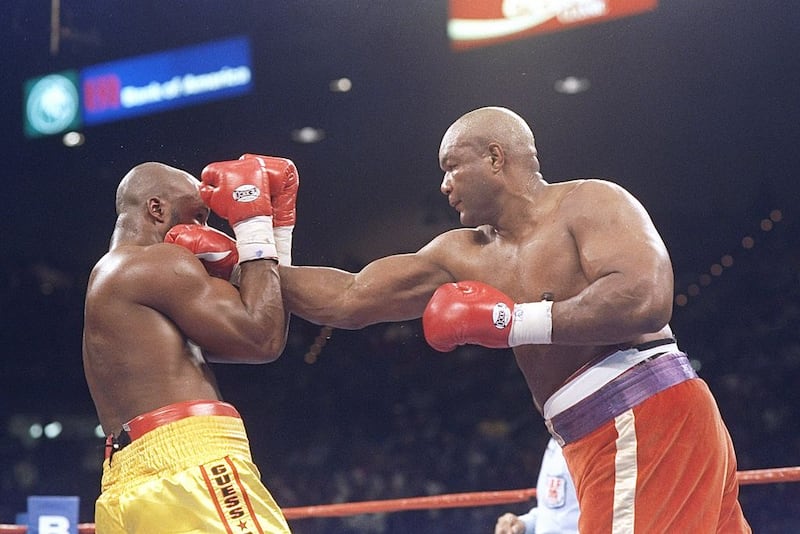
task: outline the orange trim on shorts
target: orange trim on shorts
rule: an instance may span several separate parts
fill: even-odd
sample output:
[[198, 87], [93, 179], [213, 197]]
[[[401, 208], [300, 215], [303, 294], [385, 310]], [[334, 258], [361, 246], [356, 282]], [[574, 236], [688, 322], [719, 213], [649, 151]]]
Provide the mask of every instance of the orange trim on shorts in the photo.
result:
[[219, 517], [227, 533], [232, 534], [245, 531], [251, 532], [254, 527], [259, 534], [264, 533], [245, 487], [240, 477], [238, 470], [230, 458], [226, 456], [222, 459], [199, 466], [202, 476]]

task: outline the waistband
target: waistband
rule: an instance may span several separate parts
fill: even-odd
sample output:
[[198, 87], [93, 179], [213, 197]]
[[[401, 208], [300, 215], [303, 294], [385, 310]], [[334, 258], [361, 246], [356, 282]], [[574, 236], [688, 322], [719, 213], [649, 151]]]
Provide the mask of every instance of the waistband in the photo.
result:
[[595, 363], [567, 382], [548, 398], [543, 407], [543, 414], [545, 419], [549, 419], [592, 394], [606, 384], [640, 363], [663, 354], [680, 352], [674, 338], [665, 338], [652, 341], [614, 352]]
[[234, 406], [224, 402], [215, 400], [191, 400], [171, 404], [137, 416], [122, 425], [122, 430], [119, 435], [109, 435], [106, 439], [106, 458], [111, 458], [114, 452], [122, 448], [151, 431], [162, 426], [193, 416], [224, 416], [240, 418], [240, 415]]
[[227, 456], [252, 463], [247, 435], [242, 418], [222, 416], [201, 416], [185, 418], [159, 427], [132, 441], [122, 449], [114, 452], [113, 457], [103, 461], [102, 492], [116, 486], [122, 492], [131, 482], [151, 480], [158, 473], [175, 473], [205, 464], [211, 460], [221, 459]]
[[667, 388], [697, 377], [686, 355], [681, 352], [662, 353], [662, 352], [643, 360], [624, 371], [618, 376], [587, 396], [563, 410], [547, 419], [545, 423], [552, 436], [563, 446], [579, 439], [595, 430], [605, 423]]

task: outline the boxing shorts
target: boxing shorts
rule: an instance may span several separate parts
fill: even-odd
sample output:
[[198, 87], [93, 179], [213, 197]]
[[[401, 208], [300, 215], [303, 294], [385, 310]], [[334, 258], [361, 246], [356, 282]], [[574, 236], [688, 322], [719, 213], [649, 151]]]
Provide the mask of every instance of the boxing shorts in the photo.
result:
[[118, 533], [150, 534], [157, 532], [205, 533], [211, 532], [262, 533], [290, 533], [282, 512], [261, 480], [258, 468], [253, 464], [248, 440], [242, 420], [232, 405], [217, 401], [189, 401], [166, 406], [135, 418], [124, 425], [122, 435], [108, 438], [106, 458], [103, 464], [102, 490], [95, 506], [95, 522], [97, 534]]
[[556, 440], [564, 445], [563, 451], [576, 488], [580, 508], [579, 531], [594, 534], [692, 532], [736, 534], [751, 532], [739, 504], [736, 460], [732, 442], [713, 397], [705, 382], [698, 378], [687, 357], [671, 339], [615, 352], [568, 381], [545, 403], [544, 412], [548, 429]]

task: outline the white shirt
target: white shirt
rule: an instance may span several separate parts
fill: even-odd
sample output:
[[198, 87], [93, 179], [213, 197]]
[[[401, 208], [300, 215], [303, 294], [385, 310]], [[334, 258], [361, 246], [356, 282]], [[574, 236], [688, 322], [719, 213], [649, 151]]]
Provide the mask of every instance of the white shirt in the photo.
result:
[[576, 493], [561, 448], [553, 438], [551, 438], [544, 453], [537, 483], [537, 506], [519, 518], [526, 524], [526, 534], [578, 534], [577, 526], [579, 511]]

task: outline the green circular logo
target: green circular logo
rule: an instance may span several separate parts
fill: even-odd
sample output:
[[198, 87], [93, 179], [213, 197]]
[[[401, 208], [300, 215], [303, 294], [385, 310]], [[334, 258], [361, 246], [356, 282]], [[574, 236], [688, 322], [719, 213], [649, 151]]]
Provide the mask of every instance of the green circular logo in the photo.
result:
[[26, 105], [26, 115], [31, 127], [42, 134], [53, 134], [62, 131], [70, 126], [77, 117], [79, 112], [79, 94], [75, 85], [68, 77], [58, 74], [54, 74], [43, 77], [31, 87]]

